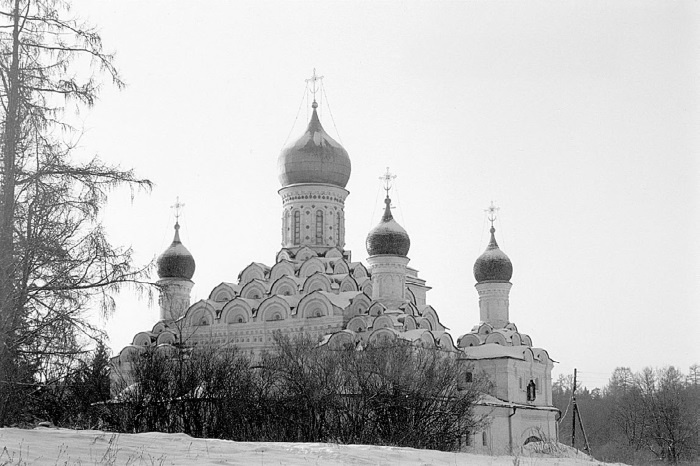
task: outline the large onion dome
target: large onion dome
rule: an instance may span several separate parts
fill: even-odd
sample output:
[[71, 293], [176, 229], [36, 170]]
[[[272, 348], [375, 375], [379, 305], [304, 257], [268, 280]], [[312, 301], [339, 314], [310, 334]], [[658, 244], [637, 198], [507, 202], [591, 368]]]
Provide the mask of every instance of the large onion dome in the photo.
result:
[[351, 169], [351, 163], [347, 151], [326, 133], [319, 120], [316, 109], [318, 105], [314, 101], [312, 117], [305, 132], [298, 140], [282, 150], [278, 158], [279, 180], [283, 187], [295, 184], [306, 183], [318, 183], [335, 185], [344, 188], [349, 180]]
[[159, 278], [178, 278], [191, 279], [195, 271], [195, 261], [192, 255], [181, 242], [179, 235], [179, 223], [176, 222], [174, 238], [172, 244], [157, 258], [157, 271]]
[[490, 230], [491, 238], [486, 250], [475, 262], [473, 270], [475, 278], [478, 283], [490, 281], [501, 282], [509, 282], [512, 276], [513, 270], [512, 264], [507, 255], [500, 250], [495, 238], [495, 228], [492, 226]]
[[385, 211], [380, 223], [374, 228], [369, 233], [366, 240], [366, 248], [369, 256], [382, 255], [407, 256], [410, 246], [410, 239], [405, 229], [398, 224], [392, 217], [390, 207], [391, 201], [388, 195], [385, 201]]

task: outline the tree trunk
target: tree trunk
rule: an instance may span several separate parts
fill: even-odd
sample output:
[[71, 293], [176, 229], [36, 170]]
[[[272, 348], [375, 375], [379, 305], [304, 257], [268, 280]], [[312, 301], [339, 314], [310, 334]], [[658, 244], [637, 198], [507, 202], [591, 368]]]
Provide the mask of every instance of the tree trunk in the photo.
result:
[[0, 372], [2, 379], [0, 383], [0, 426], [4, 426], [8, 403], [14, 389], [13, 378], [15, 371], [13, 367], [15, 346], [14, 339], [18, 319], [13, 277], [15, 273], [14, 242], [15, 182], [15, 162], [20, 121], [19, 108], [19, 92], [20, 84], [19, 69], [20, 23], [19, 0], [15, 0], [13, 10], [12, 56], [6, 84], [7, 88], [8, 101], [2, 133], [3, 135], [1, 195], [0, 204]]

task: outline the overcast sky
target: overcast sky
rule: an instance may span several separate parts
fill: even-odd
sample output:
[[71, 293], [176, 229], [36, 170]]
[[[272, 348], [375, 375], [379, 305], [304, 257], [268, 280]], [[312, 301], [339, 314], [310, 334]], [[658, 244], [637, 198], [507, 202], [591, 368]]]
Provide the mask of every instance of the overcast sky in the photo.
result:
[[[578, 368], [584, 385], [602, 387], [614, 368], [675, 365], [684, 370], [700, 360], [697, 336], [700, 321], [700, 166], [699, 45], [700, 7], [690, 1], [414, 2], [217, 2], [76, 0], [73, 11], [99, 27], [107, 50], [113, 50], [128, 88], [120, 92], [107, 85], [95, 109], [81, 114], [86, 130], [81, 151], [134, 170], [156, 183], [152, 193], [137, 195], [132, 204], [128, 190], [114, 192], [103, 218], [114, 243], [133, 247], [138, 261], [147, 262], [171, 243], [175, 196], [185, 203], [181, 238], [197, 260], [193, 301], [204, 299], [219, 282], [235, 282], [239, 272], [252, 261], [273, 265], [280, 244], [281, 214], [276, 161], [281, 148], [303, 133], [309, 114], [305, 101], [296, 120], [307, 79], [315, 67], [325, 78], [321, 117], [325, 129], [346, 148], [353, 163], [346, 204], [346, 242], [354, 260], [366, 261], [365, 236], [381, 217], [380, 176], [388, 166], [397, 175], [393, 214], [411, 235], [410, 263], [433, 288], [427, 297], [455, 339], [480, 321], [472, 265], [489, 240], [484, 210], [492, 200], [501, 208], [496, 225], [498, 243], [514, 264], [509, 318], [557, 361], [554, 378]], [[157, 306], [123, 296], [113, 317], [105, 323], [116, 353], [139, 331], [149, 330], [158, 318]]]

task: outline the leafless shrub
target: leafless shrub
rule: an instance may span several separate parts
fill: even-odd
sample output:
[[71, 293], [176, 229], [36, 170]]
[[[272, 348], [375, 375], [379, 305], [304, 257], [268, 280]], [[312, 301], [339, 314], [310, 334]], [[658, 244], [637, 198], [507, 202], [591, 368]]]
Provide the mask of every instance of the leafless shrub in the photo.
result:
[[361, 352], [351, 348], [340, 350], [321, 348], [309, 338], [288, 339], [277, 335], [274, 347], [255, 361], [236, 350], [182, 349], [170, 356], [154, 351], [145, 353], [134, 362], [134, 386], [119, 403], [111, 403], [110, 409], [119, 429], [125, 431], [159, 430], [169, 432], [185, 432], [191, 435], [251, 441], [296, 441], [379, 444], [451, 450], [465, 431], [478, 429], [482, 423], [471, 411], [483, 388], [477, 381], [466, 386], [462, 383], [465, 368], [451, 354], [396, 342], [366, 347]]

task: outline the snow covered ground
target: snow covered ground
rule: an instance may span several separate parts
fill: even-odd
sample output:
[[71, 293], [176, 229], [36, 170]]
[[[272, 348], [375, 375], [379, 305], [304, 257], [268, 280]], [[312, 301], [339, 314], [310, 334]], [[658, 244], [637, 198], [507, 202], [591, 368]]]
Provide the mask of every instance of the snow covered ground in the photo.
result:
[[183, 434], [144, 433], [140, 434], [117, 434], [99, 431], [79, 431], [51, 428], [38, 428], [31, 430], [7, 428], [0, 430], [0, 466], [19, 465], [131, 465], [135, 466], [204, 465], [412, 465], [420, 466], [440, 465], [553, 466], [595, 465], [600, 463], [572, 450], [567, 450], [559, 455], [569, 457], [546, 457], [535, 454], [518, 456], [491, 456], [378, 446], [301, 443], [234, 442], [230, 441], [193, 438]]

